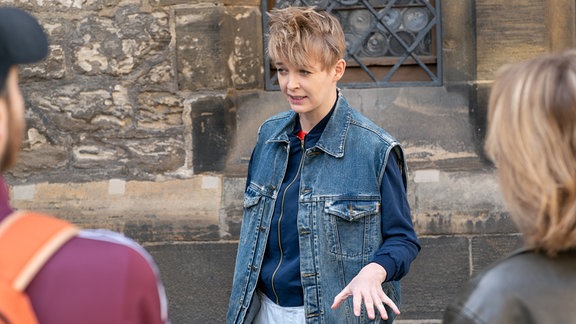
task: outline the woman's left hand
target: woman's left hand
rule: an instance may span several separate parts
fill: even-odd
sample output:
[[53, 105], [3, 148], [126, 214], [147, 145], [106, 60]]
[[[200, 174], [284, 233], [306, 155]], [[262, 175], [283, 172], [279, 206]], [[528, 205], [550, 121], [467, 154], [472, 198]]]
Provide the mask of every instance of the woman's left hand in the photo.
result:
[[380, 265], [376, 263], [370, 263], [364, 267], [352, 281], [334, 298], [334, 302], [331, 308], [334, 309], [338, 308], [345, 299], [351, 296], [353, 297], [353, 310], [355, 316], [360, 316], [362, 302], [364, 302], [369, 319], [375, 319], [375, 306], [384, 320], [389, 319], [384, 305], [388, 305], [396, 314], [400, 314], [398, 307], [384, 292], [381, 285], [385, 280], [387, 273], [385, 269]]

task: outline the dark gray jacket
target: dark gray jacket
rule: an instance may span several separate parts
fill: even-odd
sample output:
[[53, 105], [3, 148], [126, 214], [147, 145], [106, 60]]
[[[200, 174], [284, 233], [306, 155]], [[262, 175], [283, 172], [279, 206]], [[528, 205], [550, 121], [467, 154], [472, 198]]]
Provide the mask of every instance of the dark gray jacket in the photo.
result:
[[557, 257], [551, 258], [531, 250], [523, 249], [498, 262], [474, 278], [451, 305], [446, 310], [444, 316], [444, 323], [489, 323], [493, 324], [506, 323], [520, 323], [524, 324], [539, 323], [576, 323], [576, 251], [560, 253]]

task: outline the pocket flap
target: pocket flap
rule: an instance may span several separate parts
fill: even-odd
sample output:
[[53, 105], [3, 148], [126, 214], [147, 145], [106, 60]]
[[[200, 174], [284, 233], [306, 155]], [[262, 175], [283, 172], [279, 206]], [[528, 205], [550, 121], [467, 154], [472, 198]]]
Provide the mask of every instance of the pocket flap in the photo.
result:
[[353, 221], [357, 219], [371, 215], [377, 214], [379, 211], [380, 205], [379, 201], [353, 200], [342, 200], [327, 203], [325, 207], [325, 213], [333, 215], [349, 221]]
[[246, 191], [243, 200], [244, 208], [248, 208], [254, 206], [258, 204], [262, 196], [262, 194], [255, 190], [249, 187]]

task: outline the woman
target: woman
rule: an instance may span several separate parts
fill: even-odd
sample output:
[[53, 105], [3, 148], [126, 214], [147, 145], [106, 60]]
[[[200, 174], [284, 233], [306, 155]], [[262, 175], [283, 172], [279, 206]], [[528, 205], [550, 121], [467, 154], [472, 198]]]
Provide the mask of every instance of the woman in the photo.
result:
[[576, 57], [576, 50], [544, 56], [504, 68], [498, 74], [490, 96], [488, 118], [489, 127], [485, 146], [487, 154], [497, 167], [504, 199], [513, 220], [523, 235], [525, 243], [524, 248], [492, 266], [474, 279], [453, 304], [446, 309], [444, 323], [573, 323], [576, 318], [576, 308], [573, 301], [576, 296]]
[[345, 72], [345, 36], [338, 19], [326, 12], [307, 7], [290, 7], [269, 12], [268, 54], [277, 69], [278, 83], [290, 110], [271, 117], [260, 126], [257, 141], [249, 164], [244, 202], [244, 214], [228, 314], [226, 323], [259, 323], [391, 323], [400, 311], [400, 280], [407, 274], [421, 247], [413, 227], [406, 191], [407, 182], [403, 152], [398, 142], [382, 129], [349, 105], [336, 85]]

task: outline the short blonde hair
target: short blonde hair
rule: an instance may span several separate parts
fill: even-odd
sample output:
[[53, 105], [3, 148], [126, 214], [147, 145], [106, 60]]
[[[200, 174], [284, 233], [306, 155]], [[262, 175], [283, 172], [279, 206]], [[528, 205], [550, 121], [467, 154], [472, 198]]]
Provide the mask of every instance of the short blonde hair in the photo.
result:
[[485, 147], [487, 155], [497, 166], [502, 190], [506, 203], [513, 219], [523, 234], [528, 245], [551, 255], [561, 251], [576, 247], [576, 50], [562, 53], [547, 55], [503, 68], [499, 71], [490, 95], [488, 117], [488, 129]]
[[286, 60], [292, 64], [301, 67], [308, 67], [313, 59], [320, 63], [324, 70], [328, 69], [345, 56], [346, 50], [346, 43], [344, 33], [337, 19], [325, 11], [317, 11], [312, 7], [289, 7], [282, 9], [273, 9], [269, 14], [269, 24], [267, 52], [272, 61]]

